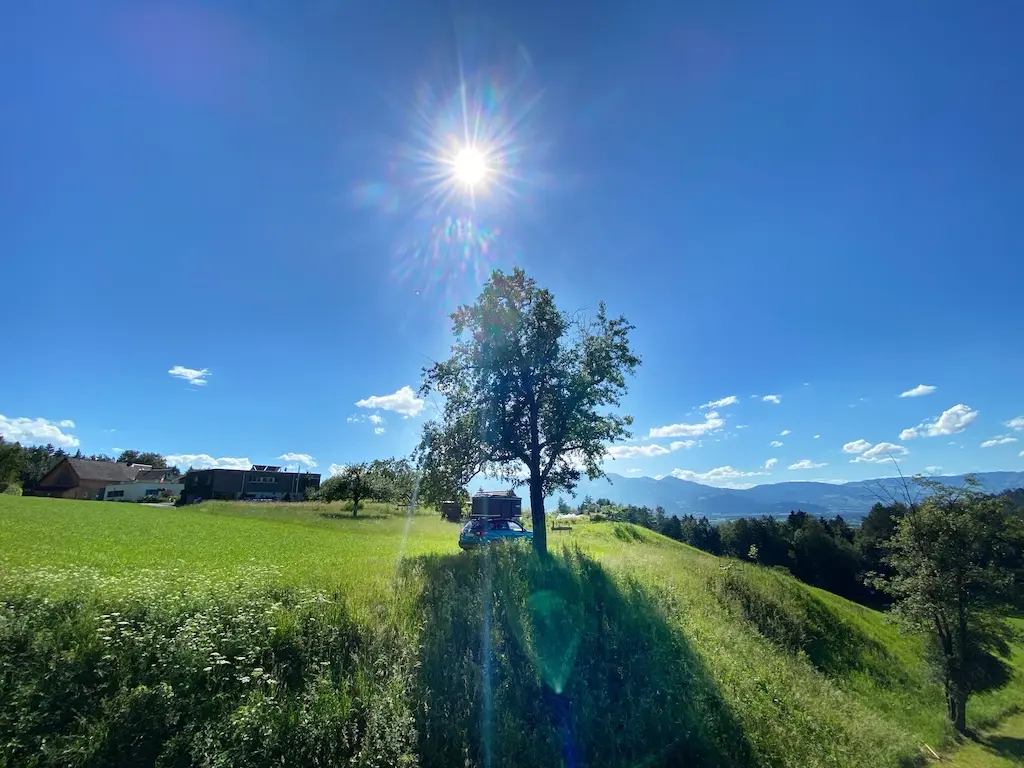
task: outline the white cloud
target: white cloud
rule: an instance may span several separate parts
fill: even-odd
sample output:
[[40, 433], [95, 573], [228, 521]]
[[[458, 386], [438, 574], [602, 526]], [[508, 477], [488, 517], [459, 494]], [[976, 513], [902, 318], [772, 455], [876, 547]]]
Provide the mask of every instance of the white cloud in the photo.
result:
[[739, 401], [736, 395], [731, 395], [717, 400], [711, 401], [700, 406], [700, 409], [715, 409], [735, 404]]
[[371, 396], [355, 403], [356, 407], [385, 410], [399, 413], [405, 418], [418, 415], [425, 406], [425, 401], [416, 396], [415, 392], [407, 384], [391, 395], [377, 396]]
[[762, 397], [762, 401], [771, 403], [775, 404], [779, 404], [781, 401], [781, 397], [778, 395], [770, 394]]
[[787, 468], [790, 470], [803, 470], [820, 468], [827, 466], [827, 463], [815, 463], [808, 459], [803, 459], [792, 464]]
[[781, 447], [783, 446], [783, 442], [776, 440], [774, 440], [769, 443], [770, 447], [774, 447], [776, 448]]
[[711, 484], [729, 484], [728, 481], [739, 478], [763, 475], [764, 473], [759, 471], [753, 472], [746, 472], [734, 469], [730, 466], [722, 466], [703, 472], [695, 472], [691, 470], [675, 469], [670, 474], [679, 479]]
[[943, 467], [935, 465], [925, 466], [925, 472], [933, 475], [937, 474], [941, 472], [942, 468]]
[[384, 418], [378, 414], [375, 413], [368, 416], [368, 420], [373, 424], [379, 426], [384, 424]]
[[1011, 419], [1003, 424], [1012, 429], [1019, 431], [1024, 430], [1024, 416]]
[[206, 454], [181, 454], [179, 455], [169, 455], [165, 457], [169, 464], [182, 468], [192, 467], [197, 469], [218, 468], [247, 470], [252, 466], [252, 462], [246, 457], [226, 457], [216, 458]]
[[820, 438], [820, 434], [815, 434], [814, 436], [813, 434], [813, 439], [818, 439]]
[[351, 423], [356, 423], [362, 421], [362, 417], [355, 415], [351, 415], [346, 418], [346, 422]]
[[313, 457], [309, 454], [289, 452], [277, 457], [286, 462], [288, 462], [303, 465], [309, 468], [317, 468], [317, 463]]
[[780, 431], [780, 436], [786, 436], [792, 433], [789, 429], [784, 429], [781, 433]]
[[736, 425], [735, 429], [744, 429], [748, 428], [749, 425], [745, 424], [739, 424], [741, 425]]
[[347, 466], [343, 464], [331, 463], [329, 466], [329, 476], [335, 476], [339, 474], [344, 471]]
[[844, 453], [858, 454], [862, 453], [868, 449], [871, 448], [872, 444], [866, 440], [858, 439], [858, 440], [849, 442], [843, 445], [842, 449]]
[[651, 428], [648, 436], [652, 438], [661, 437], [693, 437], [720, 430], [724, 426], [724, 422], [716, 411], [710, 411], [705, 414], [705, 422], [693, 424], [676, 424], [660, 427]]
[[907, 440], [926, 436], [931, 437], [945, 435], [952, 435], [961, 432], [977, 418], [979, 412], [964, 404], [958, 404], [943, 412], [933, 423], [923, 422], [915, 427], [903, 430], [900, 434], [900, 440]]
[[894, 460], [894, 456], [902, 456], [907, 454], [908, 450], [903, 446], [897, 444], [886, 442], [882, 442], [864, 450], [861, 454], [851, 461], [851, 463], [870, 462], [882, 462]]
[[612, 445], [606, 451], [606, 455], [612, 459], [629, 459], [648, 458], [656, 456], [666, 455], [679, 449], [693, 447], [695, 440], [673, 441], [668, 447], [656, 444], [640, 445]]
[[1017, 438], [1007, 435], [1001, 435], [982, 442], [980, 447], [986, 448], [1019, 442]]
[[374, 434], [381, 435], [381, 434], [385, 434], [387, 428], [379, 426], [374, 428]]
[[937, 387], [930, 385], [920, 384], [909, 390], [902, 392], [899, 396], [900, 398], [917, 397], [931, 394], [936, 391]]
[[79, 439], [73, 435], [63, 432], [62, 428], [74, 427], [74, 423], [69, 420], [63, 420], [59, 422], [52, 422], [42, 418], [29, 419], [24, 417], [8, 418], [0, 413], [0, 433], [7, 441], [38, 445], [52, 444], [59, 447], [70, 448], [79, 446]]
[[179, 378], [197, 386], [204, 386], [207, 382], [207, 377], [211, 374], [208, 368], [197, 369], [192, 369], [180, 365], [176, 365], [167, 371], [173, 377]]
[[771, 458], [766, 461], [764, 465], [764, 470], [770, 470], [775, 467], [778, 463], [778, 458]]

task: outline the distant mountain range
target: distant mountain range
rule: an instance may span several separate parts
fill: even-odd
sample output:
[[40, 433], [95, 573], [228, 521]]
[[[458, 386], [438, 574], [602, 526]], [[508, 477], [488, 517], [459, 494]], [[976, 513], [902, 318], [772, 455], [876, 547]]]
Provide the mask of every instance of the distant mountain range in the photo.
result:
[[[576, 490], [575, 499], [566, 501], [577, 504], [586, 496], [609, 499], [616, 503], [650, 507], [663, 506], [670, 515], [691, 514], [716, 519], [763, 515], [784, 515], [793, 510], [799, 509], [812, 514], [832, 516], [840, 514], [848, 518], [862, 518], [876, 501], [890, 497], [903, 498], [900, 478], [883, 478], [839, 484], [816, 482], [786, 482], [758, 485], [744, 490], [714, 487], [669, 476], [658, 479], [647, 477], [631, 478], [609, 473], [608, 480], [589, 481], [585, 477]], [[1024, 487], [1024, 472], [988, 472], [975, 474], [986, 491], [993, 493]], [[965, 475], [935, 477], [947, 485], [961, 485]]]

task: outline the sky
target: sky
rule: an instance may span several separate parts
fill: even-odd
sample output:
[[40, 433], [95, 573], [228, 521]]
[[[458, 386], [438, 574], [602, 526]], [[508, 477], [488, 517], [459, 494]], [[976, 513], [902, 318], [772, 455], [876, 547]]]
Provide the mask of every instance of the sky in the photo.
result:
[[[475, 297], [492, 269], [522, 266], [568, 311], [594, 309], [601, 300], [634, 323], [633, 344], [643, 360], [622, 407], [635, 418], [633, 440], [610, 449], [609, 472], [678, 477], [723, 485], [800, 480], [854, 480], [890, 474], [894, 457], [906, 473], [1024, 470], [1024, 209], [1024, 103], [1018, 97], [1024, 4], [849, 1], [583, 3], [282, 0], [68, 3], [40, 0], [11, 7], [0, 34], [0, 260], [7, 346], [0, 382], [0, 435], [99, 454], [127, 448], [159, 451], [184, 467], [277, 463], [329, 473], [343, 464], [408, 453], [437, 403], [417, 396], [423, 366], [446, 355], [452, 340], [449, 313]], [[483, 177], [470, 185], [456, 160], [467, 146], [483, 161]]]

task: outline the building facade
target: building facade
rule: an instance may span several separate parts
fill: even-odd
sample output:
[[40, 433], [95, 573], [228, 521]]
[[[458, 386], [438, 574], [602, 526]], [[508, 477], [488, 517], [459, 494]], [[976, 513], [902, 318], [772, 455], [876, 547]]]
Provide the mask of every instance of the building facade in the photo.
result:
[[166, 497], [168, 501], [177, 500], [184, 488], [184, 484], [180, 482], [163, 482], [151, 480], [114, 484], [106, 486], [102, 499], [108, 501], [136, 502], [148, 496], [155, 496]]
[[45, 496], [75, 499], [103, 499], [107, 485], [134, 481], [142, 471], [151, 469], [147, 466], [86, 459], [64, 458], [42, 477], [33, 494], [39, 496]]
[[266, 499], [285, 501], [300, 501], [305, 499], [307, 489], [317, 489], [320, 485], [320, 475], [314, 473], [281, 471], [280, 467], [255, 465], [249, 470], [221, 469], [192, 470], [184, 476], [184, 503], [194, 503], [201, 500], [243, 500]]

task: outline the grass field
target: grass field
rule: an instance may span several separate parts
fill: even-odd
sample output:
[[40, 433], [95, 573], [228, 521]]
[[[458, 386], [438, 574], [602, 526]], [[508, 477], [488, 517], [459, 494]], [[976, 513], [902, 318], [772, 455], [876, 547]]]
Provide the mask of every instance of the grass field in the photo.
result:
[[583, 523], [548, 536], [559, 556], [546, 565], [518, 546], [469, 555], [456, 548], [458, 527], [432, 515], [396, 516], [394, 508], [369, 506], [357, 520], [336, 506], [211, 503], [185, 509], [0, 496], [0, 765], [610, 765], [898, 766], [919, 763], [925, 743], [966, 766], [1013, 765], [1019, 760], [1024, 712], [1024, 655], [1015, 648], [1013, 679], [1004, 687], [972, 697], [967, 718], [985, 737], [958, 751], [943, 720], [941, 692], [920, 660], [920, 643], [898, 633], [880, 614], [763, 568], [722, 560], [629, 525]]

